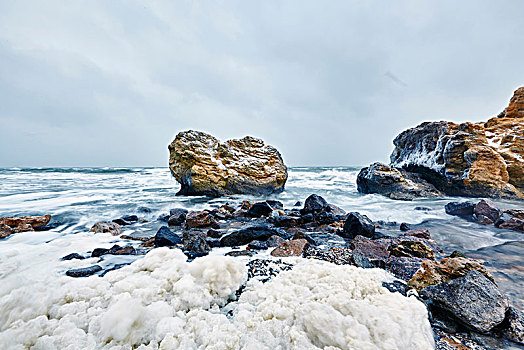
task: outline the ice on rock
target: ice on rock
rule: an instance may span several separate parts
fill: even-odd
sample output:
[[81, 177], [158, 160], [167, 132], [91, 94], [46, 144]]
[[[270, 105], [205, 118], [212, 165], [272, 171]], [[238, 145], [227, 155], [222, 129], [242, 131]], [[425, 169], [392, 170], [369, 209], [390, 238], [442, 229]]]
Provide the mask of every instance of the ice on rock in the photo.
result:
[[189, 263], [179, 250], [164, 248], [153, 249], [143, 258], [124, 268], [110, 272], [103, 277], [92, 276], [82, 279], [56, 277], [56, 288], [43, 288], [38, 285], [21, 286], [0, 297], [0, 349], [7, 349], [164, 349], [434, 349], [433, 338], [425, 307], [418, 300], [391, 293], [380, 285], [389, 278], [386, 271], [334, 265], [325, 262], [299, 259], [292, 270], [282, 272], [265, 284], [253, 279], [248, 282], [244, 291], [237, 301], [231, 301], [239, 287], [245, 283], [247, 272], [244, 263], [229, 257], [211, 256], [199, 258]]

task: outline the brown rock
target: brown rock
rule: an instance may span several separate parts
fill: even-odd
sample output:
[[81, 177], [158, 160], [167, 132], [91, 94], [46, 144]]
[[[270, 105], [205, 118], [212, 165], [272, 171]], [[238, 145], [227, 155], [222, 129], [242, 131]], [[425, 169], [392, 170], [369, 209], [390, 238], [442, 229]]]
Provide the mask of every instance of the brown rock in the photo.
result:
[[524, 87], [519, 87], [514, 93], [514, 94], [510, 100], [509, 104], [505, 111], [505, 118], [524, 118]]
[[110, 233], [114, 236], [120, 235], [122, 231], [122, 229], [120, 225], [116, 223], [112, 222], [103, 221], [97, 223], [93, 225], [89, 232], [98, 233], [105, 233], [109, 232]]
[[479, 222], [492, 224], [497, 221], [500, 217], [500, 210], [495, 207], [491, 202], [483, 199], [479, 203], [475, 205], [474, 213], [477, 217]]
[[524, 232], [524, 220], [514, 217], [502, 223], [498, 226], [499, 228], [520, 231]]
[[423, 260], [421, 267], [408, 282], [408, 287], [413, 288], [419, 291], [426, 287], [444, 282], [464, 276], [469, 272], [473, 270], [478, 271], [491, 281], [496, 284], [493, 277], [481, 263], [480, 261], [460, 257], [452, 258], [448, 257], [443, 259], [439, 262], [432, 260]]
[[176, 180], [182, 185], [178, 195], [197, 195], [218, 196], [236, 194], [268, 194], [282, 191], [287, 179], [287, 169], [279, 152], [273, 147], [265, 144], [262, 140], [247, 136], [242, 139], [235, 139], [222, 142], [210, 135], [202, 132], [189, 130], [189, 131], [180, 132], [169, 146], [170, 156], [169, 162], [171, 171]]
[[390, 254], [396, 257], [409, 257], [424, 258], [434, 260], [434, 253], [432, 249], [425, 244], [421, 242], [415, 241], [402, 241], [395, 245], [391, 245], [388, 249], [390, 252]]
[[140, 244], [139, 247], [142, 248], [154, 247], [155, 245], [155, 237], [153, 237], [149, 239]]
[[209, 227], [216, 224], [215, 217], [206, 210], [202, 211], [196, 212], [189, 212], [186, 217], [186, 223], [188, 228], [200, 228]]
[[510, 209], [503, 212], [513, 217], [524, 220], [524, 209]]
[[35, 228], [47, 225], [51, 219], [51, 215], [48, 214], [43, 216], [33, 216], [11, 217], [0, 217], [0, 238], [5, 238], [15, 233], [23, 232], [27, 232], [34, 231], [34, 227]]
[[421, 238], [426, 239], [431, 239], [431, 235], [429, 230], [425, 229], [413, 229], [404, 233], [404, 236], [408, 236]]
[[308, 243], [305, 239], [298, 239], [294, 240], [288, 241], [282, 243], [281, 245], [274, 249], [271, 253], [272, 256], [278, 257], [301, 256], [304, 250]]

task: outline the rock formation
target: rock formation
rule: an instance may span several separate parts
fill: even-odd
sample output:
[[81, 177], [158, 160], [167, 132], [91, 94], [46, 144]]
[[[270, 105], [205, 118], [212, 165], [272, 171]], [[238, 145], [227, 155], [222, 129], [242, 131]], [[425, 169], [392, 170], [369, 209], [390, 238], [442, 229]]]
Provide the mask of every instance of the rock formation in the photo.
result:
[[202, 132], [189, 130], [179, 133], [173, 142], [169, 145], [170, 159], [169, 163], [172, 174], [181, 185], [178, 195], [205, 195], [215, 197], [224, 195], [241, 194], [268, 194], [283, 191], [287, 177], [287, 169], [278, 150], [259, 139], [247, 136], [241, 139], [235, 139], [222, 142], [210, 135]]
[[[448, 195], [476, 197], [509, 198], [524, 198], [524, 88], [518, 88], [505, 111], [498, 116], [485, 122], [475, 123], [467, 122], [459, 124], [444, 121], [434, 122], [425, 122], [398, 135], [393, 141], [395, 148], [390, 158], [391, 167], [373, 165], [362, 170], [357, 179], [358, 189], [364, 193], [380, 193], [395, 199], [410, 199], [414, 196], [432, 196], [440, 191]], [[428, 190], [429, 184], [434, 186], [439, 191]]]

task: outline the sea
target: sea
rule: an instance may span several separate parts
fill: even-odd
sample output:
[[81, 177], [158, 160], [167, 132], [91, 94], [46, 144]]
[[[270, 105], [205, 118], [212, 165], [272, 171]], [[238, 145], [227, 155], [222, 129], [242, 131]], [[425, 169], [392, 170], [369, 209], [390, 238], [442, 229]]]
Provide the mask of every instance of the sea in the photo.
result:
[[[9, 314], [0, 312], [0, 333], [10, 327], [26, 327], [15, 323], [15, 319], [29, 320], [42, 310], [30, 312], [31, 306], [14, 308], [17, 293], [24, 295], [23, 300], [46, 296], [52, 299], [53, 277], [64, 281], [64, 271], [72, 267], [82, 267], [83, 261], [62, 262], [59, 258], [73, 252], [84, 253], [96, 247], [110, 247], [115, 241], [114, 237], [89, 233], [90, 227], [97, 222], [119, 218], [125, 215], [138, 215], [144, 222], [139, 225], [124, 227], [123, 233], [153, 235], [163, 223], [156, 219], [167, 212], [172, 208], [183, 208], [194, 210], [216, 208], [226, 203], [237, 205], [244, 200], [255, 201], [274, 199], [283, 202], [286, 208], [299, 205], [311, 194], [317, 194], [348, 212], [360, 212], [375, 221], [399, 224], [406, 223], [415, 228], [427, 228], [446, 254], [458, 249], [467, 256], [483, 260], [495, 277], [501, 289], [518, 308], [524, 308], [524, 233], [500, 229], [445, 214], [444, 205], [451, 201], [480, 200], [469, 198], [445, 198], [404, 201], [393, 200], [377, 194], [360, 194], [355, 185], [360, 167], [293, 167], [288, 169], [289, 175], [284, 192], [266, 197], [242, 195], [217, 198], [175, 196], [180, 188], [167, 167], [143, 168], [0, 168], [0, 216], [15, 216], [52, 214], [52, 222], [60, 224], [50, 231], [18, 233], [0, 241], [0, 306], [9, 309]], [[42, 325], [40, 331], [48, 337], [27, 338], [27, 329], [20, 331], [20, 343], [32, 344], [33, 348], [52, 349], [51, 331]], [[120, 256], [103, 260], [106, 266], [130, 263], [144, 256]], [[493, 200], [494, 204], [503, 209], [522, 208], [522, 202], [507, 200]], [[88, 337], [93, 331], [88, 323], [79, 327], [85, 333], [87, 348], [99, 343]], [[106, 342], [118, 340], [118, 335], [109, 335]], [[42, 317], [50, 318], [48, 309]], [[40, 289], [45, 290], [47, 294], [36, 293]], [[70, 319], [73, 323], [81, 321]]]

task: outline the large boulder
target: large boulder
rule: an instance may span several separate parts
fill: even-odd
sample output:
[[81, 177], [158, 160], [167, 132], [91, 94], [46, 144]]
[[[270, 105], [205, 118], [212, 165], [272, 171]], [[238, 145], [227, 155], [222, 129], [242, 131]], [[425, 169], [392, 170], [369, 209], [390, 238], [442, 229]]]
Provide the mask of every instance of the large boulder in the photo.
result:
[[[414, 182], [421, 177], [421, 187], [429, 183], [439, 191], [452, 196], [507, 198], [524, 198], [524, 114], [522, 103], [524, 99], [524, 88], [520, 88], [515, 93], [506, 111], [499, 116], [480, 123], [467, 122], [459, 124], [445, 121], [433, 122], [426, 122], [400, 133], [394, 140], [395, 148], [390, 157], [390, 166], [399, 171], [385, 169], [375, 173], [368, 170], [359, 177], [359, 191], [366, 193], [372, 192], [386, 194], [392, 198], [404, 196], [408, 182], [402, 179], [407, 177]], [[424, 191], [413, 191], [413, 195], [428, 196]]]
[[357, 212], [350, 212], [347, 217], [343, 227], [343, 231], [339, 232], [342, 237], [351, 239], [359, 235], [369, 238], [373, 238], [375, 235], [375, 226], [373, 222], [365, 215], [361, 214]]
[[503, 296], [495, 284], [485, 277], [482, 273], [472, 270], [466, 276], [425, 288], [420, 292], [420, 296], [431, 301], [431, 306], [451, 314], [454, 318], [467, 327], [478, 332], [487, 332], [503, 322], [505, 318], [506, 312], [509, 306], [507, 298]]
[[191, 130], [180, 132], [169, 146], [170, 157], [169, 166], [174, 177], [182, 185], [178, 195], [203, 195], [215, 197], [224, 195], [241, 194], [268, 194], [283, 191], [287, 178], [287, 169], [278, 150], [259, 139], [247, 136], [241, 139], [235, 139], [222, 142], [210, 135], [202, 132]]

